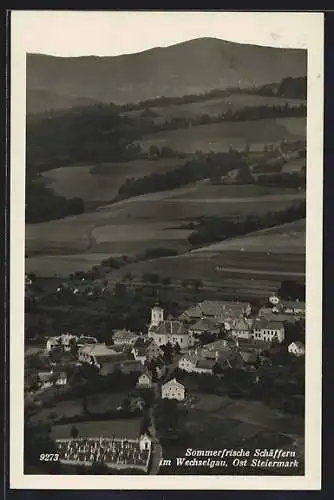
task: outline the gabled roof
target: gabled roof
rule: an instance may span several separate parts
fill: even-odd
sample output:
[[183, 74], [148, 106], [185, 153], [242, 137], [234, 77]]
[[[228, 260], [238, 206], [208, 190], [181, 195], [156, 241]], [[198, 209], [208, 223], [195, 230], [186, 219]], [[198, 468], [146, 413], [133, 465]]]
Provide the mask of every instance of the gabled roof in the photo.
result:
[[289, 346], [294, 345], [299, 348], [302, 349], [306, 348], [305, 347], [304, 344], [300, 341], [294, 341], [289, 344], [291, 345]]
[[213, 317], [230, 317], [242, 315], [250, 305], [250, 304], [246, 302], [242, 302], [212, 301], [206, 300], [190, 308], [183, 313], [180, 318], [196, 318], [200, 319], [204, 316]]
[[144, 337], [139, 337], [135, 342], [133, 346], [134, 349], [146, 349], [153, 343], [153, 339], [152, 338]]
[[284, 308], [293, 308], [305, 310], [305, 302], [303, 301], [296, 301], [288, 300], [285, 300], [281, 301], [281, 303]]
[[139, 378], [143, 376], [143, 375], [147, 376], [152, 382], [152, 376], [149, 371], [147, 371], [145, 370], [144, 372], [140, 374]]
[[284, 329], [284, 327], [283, 322], [264, 319], [256, 319], [253, 324], [253, 328], [257, 330], [265, 329], [270, 330], [277, 330]]
[[248, 331], [250, 328], [250, 322], [245, 319], [241, 317], [242, 318], [237, 318], [233, 320], [233, 324], [232, 322], [231, 328], [237, 330]]
[[241, 350], [239, 353], [240, 356], [245, 363], [254, 363], [257, 361], [257, 357], [255, 353], [252, 351]]
[[169, 386], [176, 386], [184, 389], [184, 386], [174, 378], [170, 380], [161, 386], [163, 387], [161, 388], [165, 388]]

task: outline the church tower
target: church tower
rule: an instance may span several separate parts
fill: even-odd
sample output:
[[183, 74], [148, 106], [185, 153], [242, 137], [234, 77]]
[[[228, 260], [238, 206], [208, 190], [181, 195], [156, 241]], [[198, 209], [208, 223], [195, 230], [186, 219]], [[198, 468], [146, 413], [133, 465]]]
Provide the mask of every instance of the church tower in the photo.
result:
[[151, 319], [150, 328], [158, 326], [164, 319], [164, 312], [163, 308], [157, 305], [153, 307], [151, 311]]

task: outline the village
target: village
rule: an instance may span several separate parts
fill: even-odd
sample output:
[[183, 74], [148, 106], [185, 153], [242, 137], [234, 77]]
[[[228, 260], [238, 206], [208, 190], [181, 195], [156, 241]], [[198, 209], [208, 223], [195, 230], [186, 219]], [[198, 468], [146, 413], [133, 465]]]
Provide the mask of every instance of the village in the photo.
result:
[[[31, 357], [39, 362], [26, 362], [25, 380], [26, 428], [48, 425], [49, 448], [39, 450], [44, 462], [39, 464], [39, 470], [55, 465], [63, 467], [62, 473], [72, 467], [79, 473], [92, 473], [98, 469], [102, 473], [164, 474], [162, 464], [166, 456], [170, 457], [191, 438], [191, 416], [206, 415], [219, 419], [222, 430], [226, 414], [220, 405], [227, 399], [243, 402], [245, 410], [250, 409], [248, 420], [252, 420], [252, 408], [270, 398], [276, 414], [281, 411], [282, 435], [293, 437], [296, 446], [302, 446], [302, 438], [297, 437], [299, 431], [287, 429], [285, 423], [303, 416], [304, 406], [305, 302], [301, 300], [284, 300], [274, 293], [255, 311], [250, 302], [231, 300], [202, 300], [174, 317], [158, 299], [151, 309], [146, 331], [137, 332], [124, 328], [113, 330], [107, 343], [88, 331], [86, 335], [65, 331], [59, 335], [47, 337], [42, 349]], [[240, 442], [252, 445], [255, 438], [261, 438], [260, 430], [252, 432], [260, 415], [245, 433], [230, 442], [233, 446]], [[194, 434], [201, 436], [204, 445], [209, 425], [204, 422]], [[69, 414], [60, 409], [80, 398], [81, 404]], [[240, 416], [241, 430], [247, 425], [245, 418]], [[26, 279], [27, 289], [32, 284]], [[224, 442], [231, 439], [230, 432]]]

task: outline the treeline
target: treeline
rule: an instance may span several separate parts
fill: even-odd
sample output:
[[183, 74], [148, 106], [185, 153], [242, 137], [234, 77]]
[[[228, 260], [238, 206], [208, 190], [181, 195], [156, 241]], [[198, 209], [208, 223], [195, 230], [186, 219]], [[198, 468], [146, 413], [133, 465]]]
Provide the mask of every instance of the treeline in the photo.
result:
[[148, 193], [173, 189], [208, 177], [221, 176], [225, 175], [231, 170], [246, 164], [242, 154], [236, 151], [232, 150], [228, 152], [216, 153], [211, 153], [207, 155], [199, 155], [188, 161], [183, 165], [163, 174], [155, 173], [137, 179], [131, 178], [127, 178], [124, 184], [118, 189], [118, 199], [121, 199]]
[[306, 99], [307, 80], [306, 76], [294, 78], [290, 77], [282, 79], [280, 83], [264, 85], [255, 87], [240, 88], [238, 86], [225, 89], [214, 89], [208, 92], [188, 94], [180, 97], [164, 97], [164, 96], [138, 102], [139, 103], [131, 103], [120, 106], [123, 111], [131, 111], [143, 109], [150, 107], [167, 106], [178, 104], [184, 104], [206, 100], [227, 97], [233, 94], [239, 93], [240, 94], [254, 94], [272, 96], [293, 98]]
[[306, 216], [306, 204], [303, 202], [293, 205], [285, 210], [269, 212], [263, 216], [251, 215], [241, 220], [231, 220], [224, 218], [208, 218], [200, 220], [198, 227], [193, 233], [189, 235], [188, 240], [191, 245], [195, 247], [225, 240], [225, 239], [243, 235], [248, 233], [305, 218]]
[[35, 179], [37, 180], [27, 180], [26, 187], [26, 200], [25, 217], [27, 223], [32, 223], [43, 222], [51, 220], [63, 218], [69, 215], [81, 214], [84, 210], [84, 201], [80, 198], [77, 197], [68, 199], [62, 196], [56, 195], [53, 189], [46, 186], [42, 181]]

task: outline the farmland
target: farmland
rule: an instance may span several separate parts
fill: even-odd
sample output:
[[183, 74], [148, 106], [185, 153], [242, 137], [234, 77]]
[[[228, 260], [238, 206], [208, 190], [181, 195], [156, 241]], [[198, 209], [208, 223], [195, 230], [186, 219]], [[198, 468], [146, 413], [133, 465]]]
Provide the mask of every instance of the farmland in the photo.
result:
[[160, 148], [164, 146], [187, 153], [194, 153], [199, 150], [206, 152], [214, 151], [215, 152], [227, 151], [231, 146], [236, 149], [243, 150], [248, 143], [252, 150], [263, 150], [264, 145], [270, 143], [280, 143], [283, 139], [294, 140], [304, 140], [306, 135], [306, 118], [278, 118], [276, 119], [265, 119], [261, 120], [211, 124], [169, 131], [163, 131], [143, 138], [141, 142], [143, 150], [148, 150], [151, 145], [155, 145]]
[[180, 189], [141, 196], [116, 203], [91, 212], [54, 221], [26, 226], [26, 253], [30, 256], [26, 261], [27, 272], [33, 272], [43, 276], [50, 276], [58, 274], [65, 276], [77, 270], [86, 271], [110, 256], [135, 255], [149, 248], [158, 247], [173, 248], [180, 252], [188, 251], [189, 247], [187, 239], [192, 230], [181, 228], [184, 222], [206, 216], [240, 217], [250, 214], [262, 215], [268, 211], [287, 208], [294, 202], [304, 198], [305, 194], [297, 190], [255, 186], [213, 186], [205, 182], [201, 182]]
[[[212, 99], [204, 99], [200, 101], [189, 103], [171, 104], [167, 106], [154, 106], [150, 107], [151, 111], [158, 115], [155, 121], [158, 122], [162, 119], [167, 119], [178, 117], [193, 118], [197, 116], [206, 114], [212, 116], [216, 116], [229, 110], [236, 111], [246, 107], [265, 106], [283, 106], [287, 104], [291, 107], [298, 106], [306, 102], [301, 99], [295, 99], [247, 94], [239, 94], [235, 93], [228, 96]], [[140, 115], [143, 110], [136, 110], [124, 113], [126, 115], [132, 117]]]
[[54, 189], [56, 193], [67, 198], [76, 197], [80, 197], [86, 202], [106, 202], [112, 200], [117, 194], [118, 189], [124, 182], [127, 177], [131, 177], [138, 178], [153, 173], [164, 173], [175, 168], [183, 163], [186, 160], [171, 158], [173, 159], [145, 160], [138, 160], [121, 163], [108, 163], [100, 165], [71, 165], [48, 170], [42, 174], [46, 184]]

